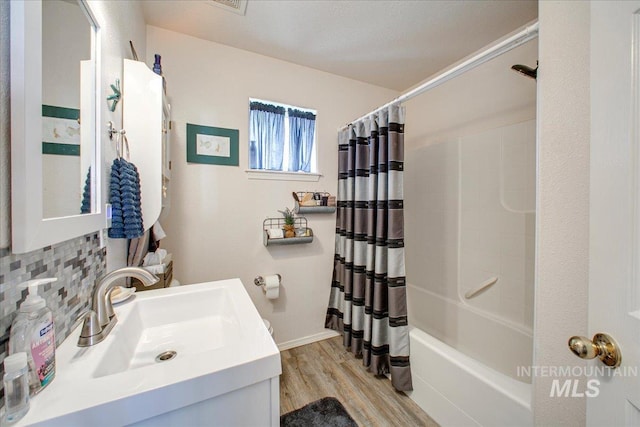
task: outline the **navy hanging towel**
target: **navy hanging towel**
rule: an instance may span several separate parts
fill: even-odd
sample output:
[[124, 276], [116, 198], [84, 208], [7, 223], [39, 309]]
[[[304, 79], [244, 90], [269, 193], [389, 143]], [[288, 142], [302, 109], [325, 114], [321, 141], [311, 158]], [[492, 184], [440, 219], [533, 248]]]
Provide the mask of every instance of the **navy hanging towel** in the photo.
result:
[[85, 184], [83, 189], [83, 193], [81, 205], [81, 214], [91, 213], [91, 166], [89, 166], [87, 175], [85, 180]]
[[141, 207], [141, 194], [139, 174], [135, 165], [121, 157], [122, 152], [125, 144], [128, 153], [128, 142], [123, 130], [118, 133], [117, 151], [119, 156], [113, 162], [110, 175], [109, 198], [112, 209], [112, 225], [108, 232], [109, 237], [114, 238], [121, 238], [132, 239], [140, 237], [144, 234], [144, 230]]

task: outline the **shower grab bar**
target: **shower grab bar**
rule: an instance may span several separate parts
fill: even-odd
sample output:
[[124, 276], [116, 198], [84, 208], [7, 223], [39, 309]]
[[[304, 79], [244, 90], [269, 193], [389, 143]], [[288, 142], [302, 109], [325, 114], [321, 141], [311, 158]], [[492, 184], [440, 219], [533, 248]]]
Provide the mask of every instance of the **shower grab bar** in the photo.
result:
[[470, 299], [476, 296], [487, 289], [492, 286], [498, 281], [498, 277], [493, 277], [481, 283], [476, 289], [475, 289], [468, 291], [464, 295], [466, 299]]

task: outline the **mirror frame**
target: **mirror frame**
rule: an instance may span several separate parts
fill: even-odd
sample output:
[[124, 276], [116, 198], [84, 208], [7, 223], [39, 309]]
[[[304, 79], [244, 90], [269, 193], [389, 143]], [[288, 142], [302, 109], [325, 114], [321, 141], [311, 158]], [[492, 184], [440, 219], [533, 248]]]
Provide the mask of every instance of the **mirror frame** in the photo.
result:
[[12, 253], [25, 253], [106, 228], [102, 190], [103, 164], [100, 124], [101, 106], [100, 99], [101, 77], [100, 46], [101, 36], [100, 27], [86, 0], [80, 0], [79, 5], [93, 25], [91, 54], [95, 61], [95, 80], [94, 95], [95, 120], [91, 134], [95, 136], [95, 184], [92, 213], [56, 218], [43, 218], [42, 136], [42, 1], [21, 1], [11, 2], [10, 10], [11, 90], [11, 159]]

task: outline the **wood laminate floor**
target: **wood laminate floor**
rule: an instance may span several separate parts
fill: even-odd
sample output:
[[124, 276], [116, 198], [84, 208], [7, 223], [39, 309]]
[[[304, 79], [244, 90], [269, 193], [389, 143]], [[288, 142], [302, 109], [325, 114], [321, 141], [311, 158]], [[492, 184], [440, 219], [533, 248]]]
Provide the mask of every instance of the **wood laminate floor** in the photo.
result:
[[435, 427], [439, 426], [422, 409], [403, 393], [395, 391], [388, 379], [374, 376], [365, 370], [361, 359], [357, 359], [342, 346], [342, 336], [329, 339], [283, 351], [281, 355], [283, 370], [280, 380], [280, 401], [281, 415], [324, 397], [336, 397], [344, 406], [360, 427], [371, 426], [394, 426], [403, 427], [422, 426]]

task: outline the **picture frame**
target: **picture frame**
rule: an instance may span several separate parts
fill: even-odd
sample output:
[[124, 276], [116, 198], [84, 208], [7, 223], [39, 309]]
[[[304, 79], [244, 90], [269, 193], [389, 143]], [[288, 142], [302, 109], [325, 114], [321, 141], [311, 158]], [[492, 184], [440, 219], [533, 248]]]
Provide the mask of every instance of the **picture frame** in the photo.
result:
[[186, 142], [187, 150], [187, 163], [195, 163], [229, 166], [239, 166], [239, 133], [238, 129], [232, 129], [199, 125], [187, 123], [187, 138]]
[[42, 141], [42, 154], [73, 156], [80, 156], [80, 113], [79, 109], [47, 105], [42, 104], [42, 124], [43, 128]]

